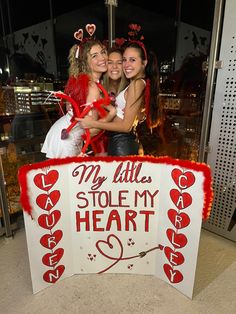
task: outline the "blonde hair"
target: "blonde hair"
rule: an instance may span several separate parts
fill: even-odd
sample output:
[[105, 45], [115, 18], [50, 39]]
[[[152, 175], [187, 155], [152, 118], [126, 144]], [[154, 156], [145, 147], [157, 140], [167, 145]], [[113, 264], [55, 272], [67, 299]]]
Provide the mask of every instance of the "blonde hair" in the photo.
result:
[[[80, 74], [91, 74], [91, 70], [89, 65], [88, 62], [88, 54], [93, 46], [98, 45], [102, 47], [100, 48], [104, 48], [104, 45], [98, 40], [93, 38], [89, 38], [89, 39], [83, 41], [85, 42], [81, 42], [80, 45], [73, 45], [70, 50], [68, 55], [69, 67], [68, 72], [69, 76], [73, 76], [76, 77]], [[77, 58], [77, 52], [79, 48], [79, 53]]]

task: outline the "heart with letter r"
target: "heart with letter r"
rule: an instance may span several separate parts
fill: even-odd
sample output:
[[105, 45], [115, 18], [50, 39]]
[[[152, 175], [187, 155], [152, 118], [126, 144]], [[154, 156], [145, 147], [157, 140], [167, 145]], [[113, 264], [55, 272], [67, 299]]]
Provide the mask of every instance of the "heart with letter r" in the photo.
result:
[[190, 222], [190, 220], [189, 216], [185, 213], [179, 213], [174, 209], [169, 209], [168, 212], [168, 216], [173, 225], [178, 229], [180, 229], [184, 228], [188, 226]]
[[58, 244], [62, 237], [63, 236], [63, 232], [61, 230], [57, 230], [50, 234], [46, 234], [41, 237], [40, 241], [41, 245], [48, 249], [52, 249], [51, 250]]

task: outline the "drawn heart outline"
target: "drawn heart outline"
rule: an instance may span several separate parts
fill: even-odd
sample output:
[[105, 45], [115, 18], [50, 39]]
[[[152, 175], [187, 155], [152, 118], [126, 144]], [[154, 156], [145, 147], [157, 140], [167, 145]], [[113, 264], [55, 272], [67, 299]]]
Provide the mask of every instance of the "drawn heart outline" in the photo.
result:
[[50, 267], [53, 267], [58, 264], [58, 263], [61, 259], [64, 253], [64, 249], [62, 248], [58, 248], [58, 249], [51, 253], [48, 253], [43, 256], [42, 259], [43, 264]]
[[34, 178], [33, 180], [36, 186], [41, 189], [45, 191], [49, 191], [54, 185], [57, 181], [59, 176], [59, 174], [57, 170], [50, 170], [47, 174], [41, 173], [37, 174]]
[[64, 265], [60, 265], [53, 270], [48, 270], [48, 271], [44, 273], [43, 277], [44, 281], [48, 282], [49, 283], [54, 283], [58, 281], [58, 280], [62, 275], [65, 269], [65, 266]]
[[173, 169], [171, 173], [172, 178], [177, 186], [182, 190], [186, 189], [193, 185], [195, 182], [195, 178], [194, 174], [190, 171], [188, 171], [184, 172], [179, 169]]
[[169, 209], [168, 212], [168, 216], [173, 225], [178, 229], [182, 229], [188, 226], [190, 222], [190, 218], [189, 217], [186, 213], [179, 213], [174, 209]]
[[57, 203], [61, 195], [59, 190], [55, 190], [48, 194], [41, 194], [37, 196], [36, 200], [36, 204], [42, 209], [48, 211], [52, 209]]
[[172, 266], [177, 266], [183, 264], [185, 260], [184, 256], [180, 252], [172, 250], [171, 248], [167, 246], [167, 247], [164, 248], [164, 252], [168, 260]]
[[[96, 247], [100, 253], [101, 254], [106, 257], [113, 260], [118, 260], [122, 257], [123, 253], [123, 247], [122, 243], [118, 237], [116, 235], [112, 234], [108, 236], [106, 241], [104, 240], [98, 240], [96, 243]], [[115, 257], [104, 252], [103, 247], [108, 253], [108, 251], [114, 253], [118, 252], [119, 256], [120, 257]], [[118, 246], [116, 245], [117, 243], [118, 245]], [[119, 252], [118, 250], [119, 248]]]
[[167, 229], [166, 233], [169, 240], [172, 245], [176, 248], [178, 248], [178, 249], [183, 247], [186, 246], [187, 242], [188, 242], [187, 237], [183, 234], [179, 233], [179, 234], [174, 231], [176, 230], [171, 229]]
[[48, 214], [43, 214], [38, 217], [38, 222], [41, 227], [45, 229], [51, 230], [57, 223], [59, 220], [61, 216], [61, 212], [58, 210], [54, 210], [52, 213]]
[[63, 235], [63, 232], [61, 230], [57, 230], [50, 234], [46, 234], [41, 237], [40, 242], [41, 245], [48, 249], [53, 249], [60, 241]]
[[186, 192], [182, 193], [176, 189], [171, 189], [170, 194], [171, 199], [172, 201], [179, 210], [184, 209], [188, 207], [192, 204], [192, 196], [188, 193]]
[[183, 276], [181, 272], [177, 270], [175, 270], [171, 267], [172, 266], [168, 264], [164, 264], [163, 267], [165, 273], [167, 277], [171, 283], [178, 283], [182, 281], [183, 280]]

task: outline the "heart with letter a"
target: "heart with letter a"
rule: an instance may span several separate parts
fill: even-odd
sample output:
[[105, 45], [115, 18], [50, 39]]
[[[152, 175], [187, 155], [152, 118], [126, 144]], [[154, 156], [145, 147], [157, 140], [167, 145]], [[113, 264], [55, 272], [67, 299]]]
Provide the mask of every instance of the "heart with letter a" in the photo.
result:
[[184, 209], [191, 205], [192, 203], [192, 198], [190, 194], [186, 192], [182, 193], [176, 189], [172, 189], [170, 192], [170, 195], [171, 199], [176, 206], [179, 210]]
[[60, 197], [60, 191], [56, 190], [55, 190], [48, 194], [41, 194], [37, 196], [36, 201], [37, 204], [40, 208], [48, 211], [52, 209], [57, 203]]

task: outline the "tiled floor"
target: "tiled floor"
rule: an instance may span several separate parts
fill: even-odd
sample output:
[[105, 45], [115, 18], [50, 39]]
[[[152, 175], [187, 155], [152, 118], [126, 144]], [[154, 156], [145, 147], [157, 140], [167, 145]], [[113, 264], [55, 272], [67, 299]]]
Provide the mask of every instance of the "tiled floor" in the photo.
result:
[[45, 289], [34, 295], [32, 293], [31, 280], [25, 234], [25, 229], [21, 228], [16, 233], [14, 238], [0, 238], [0, 314], [26, 314], [30, 313], [51, 314], [99, 314], [108, 313], [116, 314], [125, 313], [129, 314], [164, 313], [176, 314], [180, 313], [195, 314], [227, 314], [236, 313], [236, 247], [235, 243], [202, 229], [200, 242], [198, 262], [195, 281], [194, 298], [190, 300], [168, 284], [152, 276], [107, 274], [99, 275], [75, 275], [59, 282], [51, 287]]

